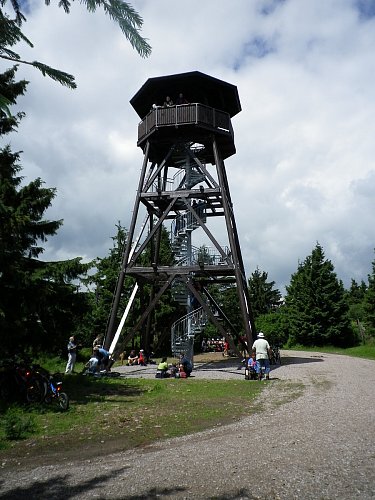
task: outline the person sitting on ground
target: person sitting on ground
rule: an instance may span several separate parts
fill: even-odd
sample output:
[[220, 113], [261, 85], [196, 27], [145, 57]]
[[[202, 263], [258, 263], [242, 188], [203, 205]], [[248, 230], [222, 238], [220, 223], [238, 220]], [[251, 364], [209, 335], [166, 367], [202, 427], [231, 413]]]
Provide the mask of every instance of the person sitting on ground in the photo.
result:
[[142, 350], [141, 348], [138, 357], [138, 365], [142, 366], [146, 366], [146, 360], [144, 352], [143, 348]]
[[193, 368], [191, 361], [186, 357], [184, 353], [181, 353], [180, 358], [180, 364], [182, 364], [184, 368], [184, 370], [188, 378], [190, 376]]
[[168, 372], [167, 374], [168, 368], [167, 358], [165, 357], [163, 357], [160, 363], [157, 365], [157, 369], [155, 377], [158, 378], [163, 378], [168, 377]]
[[176, 375], [179, 371], [177, 367], [176, 363], [172, 363], [169, 367], [167, 371], [167, 373], [169, 377], [174, 378], [176, 377]]
[[179, 378], [187, 378], [187, 374], [186, 372], [183, 364], [180, 364], [179, 367]]
[[98, 371], [99, 361], [97, 356], [93, 353], [91, 357], [87, 363], [86, 362], [85, 368], [87, 368], [87, 371], [88, 373], [93, 375], [97, 373]]
[[128, 366], [138, 365], [138, 356], [136, 354], [135, 350], [131, 350], [129, 355], [128, 358]]

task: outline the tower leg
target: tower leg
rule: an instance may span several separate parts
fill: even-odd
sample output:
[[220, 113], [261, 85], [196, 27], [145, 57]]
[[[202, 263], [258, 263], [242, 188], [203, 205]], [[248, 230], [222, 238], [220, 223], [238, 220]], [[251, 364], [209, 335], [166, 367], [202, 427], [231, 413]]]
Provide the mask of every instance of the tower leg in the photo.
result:
[[224, 163], [222, 159], [215, 138], [213, 141], [213, 149], [219, 181], [223, 191], [222, 196], [222, 200], [227, 229], [232, 255], [233, 261], [235, 268], [235, 277], [245, 333], [247, 340], [248, 352], [253, 342], [253, 332], [255, 334], [255, 326], [251, 309], [244, 268], [240, 248], [236, 224], [233, 212], [233, 206], [231, 201], [229, 187], [226, 175]]

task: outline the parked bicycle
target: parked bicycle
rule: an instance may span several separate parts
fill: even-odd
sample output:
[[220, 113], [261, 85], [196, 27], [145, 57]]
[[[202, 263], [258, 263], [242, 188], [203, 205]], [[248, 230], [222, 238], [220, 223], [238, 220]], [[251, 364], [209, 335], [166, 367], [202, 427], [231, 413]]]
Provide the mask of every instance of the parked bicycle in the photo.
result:
[[64, 411], [68, 410], [69, 406], [69, 398], [67, 394], [62, 390], [62, 380], [57, 380], [58, 374], [52, 375], [47, 370], [42, 367], [38, 365], [34, 365], [33, 368], [40, 378], [42, 382], [43, 386], [43, 393], [42, 402], [49, 404], [53, 402], [56, 402], [59, 408]]
[[47, 391], [44, 401], [48, 403], [56, 402], [60, 409], [64, 411], [68, 410], [69, 406], [69, 398], [67, 394], [62, 391], [62, 381], [57, 381], [54, 376], [50, 375], [48, 380]]
[[279, 346], [271, 346], [271, 350], [270, 363], [272, 365], [278, 364], [281, 365], [281, 359], [280, 350]]

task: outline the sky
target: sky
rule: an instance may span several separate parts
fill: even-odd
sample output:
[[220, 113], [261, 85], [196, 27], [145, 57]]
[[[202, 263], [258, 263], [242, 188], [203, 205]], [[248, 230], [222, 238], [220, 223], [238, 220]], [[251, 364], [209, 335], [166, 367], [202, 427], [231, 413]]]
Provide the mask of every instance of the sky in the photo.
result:
[[[75, 75], [78, 88], [70, 90], [43, 76], [35, 69], [21, 65], [16, 77], [30, 80], [27, 92], [18, 102], [17, 109], [27, 112], [17, 132], [5, 138], [15, 152], [22, 150], [21, 162], [26, 183], [40, 176], [46, 187], [56, 188], [56, 197], [46, 215], [50, 219], [64, 219], [63, 227], [45, 245], [44, 260], [60, 260], [81, 256], [84, 261], [108, 255], [118, 221], [129, 227], [143, 156], [136, 144], [139, 118], [129, 101], [148, 78], [197, 70], [237, 86], [243, 110], [232, 119], [237, 153], [225, 162], [247, 277], [258, 267], [282, 292], [301, 261], [311, 254], [318, 241], [346, 288], [353, 280], [367, 282], [374, 258], [375, 236], [375, 85], [375, 0], [179, 0], [135, 0], [130, 3], [144, 19], [142, 34], [153, 48], [150, 58], [142, 59], [121, 33], [119, 27], [100, 11], [89, 13], [81, 3], [73, 2], [70, 15], [53, 5], [48, 7], [38, 0], [32, 0], [23, 32], [35, 44], [32, 49], [23, 44], [17, 47], [22, 59], [40, 61]], [[0, 72], [9, 67], [5, 60], [0, 60]]]

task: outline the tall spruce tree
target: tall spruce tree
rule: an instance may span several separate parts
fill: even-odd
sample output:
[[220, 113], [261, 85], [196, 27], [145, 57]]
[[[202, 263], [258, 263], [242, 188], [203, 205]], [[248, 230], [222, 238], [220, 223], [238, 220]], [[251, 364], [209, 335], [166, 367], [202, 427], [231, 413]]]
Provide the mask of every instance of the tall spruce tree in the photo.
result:
[[366, 318], [365, 304], [365, 300], [367, 289], [366, 283], [362, 280], [360, 284], [359, 284], [352, 278], [350, 287], [345, 293], [346, 300], [349, 308], [349, 315], [351, 322], [361, 329], [362, 325]]
[[[53, 236], [61, 225], [62, 221], [51, 221], [43, 218], [44, 214], [55, 196], [55, 189], [43, 187], [43, 181], [39, 178], [26, 185], [22, 185], [23, 178], [19, 174], [22, 169], [20, 163], [20, 152], [13, 153], [8, 145], [0, 150], [0, 330], [2, 334], [2, 344], [1, 355], [6, 356], [21, 350], [30, 352], [41, 350], [51, 351], [59, 349], [66, 338], [74, 330], [76, 315], [82, 307], [82, 297], [73, 281], [86, 271], [87, 265], [80, 264], [80, 259], [58, 262], [44, 262], [38, 259], [43, 252], [40, 243], [45, 242], [49, 236]], [[0, 94], [9, 96], [9, 100], [14, 103], [18, 95], [23, 94], [27, 82], [14, 82], [15, 68], [0, 76]], [[0, 114], [0, 130], [7, 133], [16, 128], [22, 115], [18, 114], [10, 117], [4, 112]]]
[[281, 298], [281, 294], [279, 290], [275, 289], [275, 281], [268, 281], [268, 272], [262, 272], [257, 268], [251, 275], [248, 281], [248, 285], [251, 305], [255, 320], [260, 315], [269, 313], [277, 308], [280, 304]]
[[[28, 83], [25, 79], [17, 82], [15, 80], [15, 74], [17, 70], [17, 65], [0, 74], [0, 88], [3, 96], [9, 106], [16, 104], [17, 97], [24, 95]], [[0, 137], [13, 131], [17, 128], [19, 121], [26, 115], [22, 112], [17, 112], [14, 116], [10, 113], [0, 107]]]
[[345, 300], [344, 289], [342, 282], [338, 280], [332, 262], [326, 259], [322, 247], [317, 243], [311, 254], [299, 265], [296, 273], [292, 275], [290, 284], [287, 288], [286, 307], [289, 329], [289, 344], [299, 344], [307, 346], [320, 346], [329, 344], [346, 347], [359, 341], [351, 328], [348, 313], [348, 306]]

